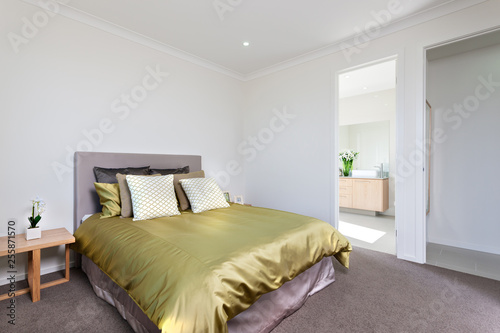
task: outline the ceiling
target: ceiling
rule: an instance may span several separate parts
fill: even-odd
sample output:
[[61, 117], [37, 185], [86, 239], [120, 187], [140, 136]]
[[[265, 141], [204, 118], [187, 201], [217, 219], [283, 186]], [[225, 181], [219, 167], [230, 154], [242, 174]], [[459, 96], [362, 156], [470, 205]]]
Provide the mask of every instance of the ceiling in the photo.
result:
[[[144, 44], [162, 46], [167, 52], [193, 59], [242, 79], [284, 63], [303, 58], [335, 46], [338, 52], [340, 42], [353, 43], [354, 36], [366, 33], [365, 27], [370, 26], [375, 37], [425, 21], [472, 5], [486, 0], [365, 0], [351, 1], [329, 0], [126, 0], [61, 0], [62, 14], [75, 19]], [[22, 0], [36, 5], [37, 0]], [[249, 46], [243, 46], [243, 41], [249, 41]], [[400, 6], [389, 7], [391, 3]]]
[[396, 59], [364, 67], [351, 71], [340, 74], [338, 78], [339, 86], [339, 98], [343, 98], [366, 94], [373, 93], [379, 91], [391, 89], [395, 89], [396, 85]]

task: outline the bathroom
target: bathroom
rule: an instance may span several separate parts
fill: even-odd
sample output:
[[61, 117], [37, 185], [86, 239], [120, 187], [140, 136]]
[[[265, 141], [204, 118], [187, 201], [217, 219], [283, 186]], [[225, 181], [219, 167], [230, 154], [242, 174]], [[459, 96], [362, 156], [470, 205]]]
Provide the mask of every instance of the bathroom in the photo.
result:
[[356, 152], [350, 171], [350, 163], [342, 163], [346, 158], [339, 157], [339, 228], [355, 245], [392, 254], [396, 254], [395, 223], [395, 204], [396, 126], [396, 59], [381, 62], [339, 74], [339, 115], [338, 148], [340, 154], [346, 151]]

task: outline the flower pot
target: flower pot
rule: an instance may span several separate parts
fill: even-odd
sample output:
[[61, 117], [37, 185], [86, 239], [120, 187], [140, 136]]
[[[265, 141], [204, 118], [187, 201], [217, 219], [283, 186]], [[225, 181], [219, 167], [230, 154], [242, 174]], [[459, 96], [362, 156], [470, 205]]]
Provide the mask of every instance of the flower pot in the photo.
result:
[[353, 161], [354, 160], [348, 160], [344, 159], [342, 160], [343, 164], [343, 174], [345, 177], [349, 176], [351, 171], [352, 171]]
[[37, 228], [28, 228], [26, 231], [26, 240], [38, 239], [41, 238], [41, 228], [39, 227], [35, 227]]

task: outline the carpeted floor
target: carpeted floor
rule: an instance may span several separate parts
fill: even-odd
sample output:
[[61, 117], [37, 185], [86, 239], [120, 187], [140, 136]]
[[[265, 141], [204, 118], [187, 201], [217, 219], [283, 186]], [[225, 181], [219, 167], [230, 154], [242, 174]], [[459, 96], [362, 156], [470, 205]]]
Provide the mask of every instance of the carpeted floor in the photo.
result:
[[[282, 322], [272, 333], [312, 332], [316, 333], [351, 332], [463, 332], [500, 333], [500, 282], [428, 265], [420, 265], [398, 260], [394, 256], [355, 247], [351, 259], [351, 269], [348, 270], [336, 264], [336, 282], [310, 298], [303, 307]], [[71, 282], [42, 290], [40, 302], [32, 303], [28, 294], [16, 297], [16, 326], [7, 324], [8, 300], [0, 302], [0, 332], [116, 332], [125, 333], [133, 331], [113, 307], [95, 296], [84, 273], [78, 269], [71, 269]], [[58, 278], [61, 273], [54, 273], [43, 277], [44, 280]], [[0, 289], [0, 293], [5, 292], [5, 286]]]

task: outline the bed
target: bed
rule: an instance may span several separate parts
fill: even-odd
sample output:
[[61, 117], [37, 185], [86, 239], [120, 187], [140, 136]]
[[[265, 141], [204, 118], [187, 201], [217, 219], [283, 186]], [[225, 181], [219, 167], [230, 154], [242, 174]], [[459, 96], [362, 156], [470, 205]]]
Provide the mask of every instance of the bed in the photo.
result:
[[[93, 167], [137, 167], [147, 165], [157, 168], [178, 168], [189, 166], [191, 172], [201, 170], [201, 156], [76, 152], [75, 157], [75, 251], [83, 254], [81, 264], [97, 295], [113, 305], [136, 332], [269, 332], [285, 317], [300, 308], [308, 297], [334, 282], [332, 255], [346, 267], [351, 246], [343, 236], [325, 222], [295, 214], [255, 207], [237, 205], [196, 214], [185, 210], [178, 216], [142, 221], [118, 218], [100, 219], [97, 213], [101, 211], [98, 197], [95, 193]], [[95, 214], [82, 223], [82, 217], [87, 214]]]

